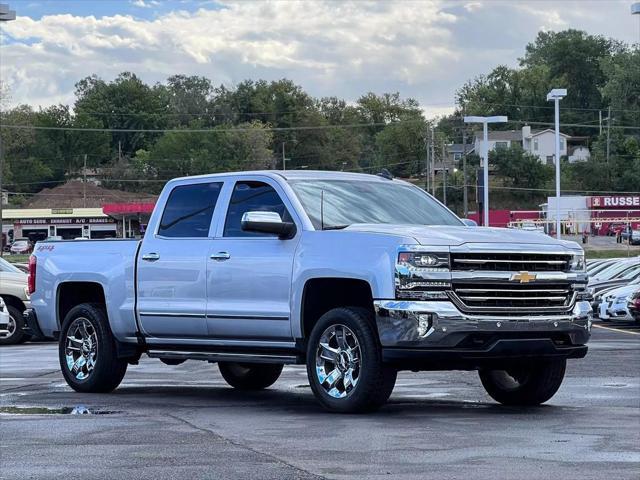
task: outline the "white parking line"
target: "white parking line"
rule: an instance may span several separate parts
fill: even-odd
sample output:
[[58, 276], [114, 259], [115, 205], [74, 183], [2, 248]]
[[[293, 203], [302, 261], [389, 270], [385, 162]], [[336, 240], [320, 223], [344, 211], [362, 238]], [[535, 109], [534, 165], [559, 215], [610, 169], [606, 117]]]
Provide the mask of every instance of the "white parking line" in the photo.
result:
[[635, 332], [608, 327], [603, 326], [599, 325], [592, 325], [592, 327], [613, 331], [621, 333], [625, 333], [633, 335], [640, 335], [640, 332]]

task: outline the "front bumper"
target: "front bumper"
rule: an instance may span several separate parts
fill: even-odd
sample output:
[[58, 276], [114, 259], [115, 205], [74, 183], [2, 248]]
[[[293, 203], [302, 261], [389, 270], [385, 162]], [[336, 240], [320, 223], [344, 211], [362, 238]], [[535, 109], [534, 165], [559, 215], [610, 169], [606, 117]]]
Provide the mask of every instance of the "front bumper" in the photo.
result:
[[487, 364], [544, 357], [580, 358], [586, 354], [591, 329], [592, 311], [589, 302], [583, 301], [577, 302], [570, 313], [544, 316], [472, 315], [461, 312], [451, 301], [414, 301], [380, 300], [374, 302], [378, 332], [383, 351], [384, 360], [401, 368], [416, 369], [468, 369], [479, 368]]

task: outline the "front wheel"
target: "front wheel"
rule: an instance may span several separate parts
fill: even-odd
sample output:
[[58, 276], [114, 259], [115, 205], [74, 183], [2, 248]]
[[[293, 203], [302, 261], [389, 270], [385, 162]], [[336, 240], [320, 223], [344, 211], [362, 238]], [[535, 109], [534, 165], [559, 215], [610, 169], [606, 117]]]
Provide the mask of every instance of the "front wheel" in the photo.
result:
[[60, 333], [59, 348], [59, 357], [62, 373], [69, 386], [78, 392], [95, 393], [107, 393], [117, 388], [126, 373], [127, 361], [117, 357], [115, 341], [110, 329], [106, 314], [100, 306], [92, 304], [81, 304], [71, 309], [66, 316]]
[[256, 364], [228, 362], [219, 362], [218, 366], [221, 373], [226, 382], [231, 386], [240, 390], [260, 390], [268, 387], [275, 383], [280, 376], [283, 369], [283, 364]]
[[395, 385], [397, 371], [384, 365], [382, 361], [382, 352], [373, 323], [372, 313], [365, 309], [353, 307], [331, 309], [321, 317], [313, 329], [308, 342], [306, 363], [309, 382], [315, 397], [324, 408], [332, 412], [355, 413], [375, 410], [383, 405], [389, 397]]
[[516, 405], [529, 406], [542, 404], [554, 396], [558, 390], [564, 378], [566, 367], [566, 359], [541, 362], [534, 365], [526, 365], [514, 367], [504, 370], [480, 370], [479, 375], [484, 388], [493, 399], [504, 405]]

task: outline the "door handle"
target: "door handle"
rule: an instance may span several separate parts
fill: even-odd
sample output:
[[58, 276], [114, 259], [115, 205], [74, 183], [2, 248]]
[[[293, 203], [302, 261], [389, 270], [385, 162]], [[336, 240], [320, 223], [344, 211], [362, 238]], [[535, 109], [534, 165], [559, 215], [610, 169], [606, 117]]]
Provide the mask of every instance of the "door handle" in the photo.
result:
[[160, 255], [152, 252], [152, 253], [143, 254], [141, 258], [146, 261], [155, 261], [160, 259]]
[[220, 252], [210, 255], [210, 259], [218, 261], [223, 261], [227, 260], [231, 258], [231, 255], [227, 252]]

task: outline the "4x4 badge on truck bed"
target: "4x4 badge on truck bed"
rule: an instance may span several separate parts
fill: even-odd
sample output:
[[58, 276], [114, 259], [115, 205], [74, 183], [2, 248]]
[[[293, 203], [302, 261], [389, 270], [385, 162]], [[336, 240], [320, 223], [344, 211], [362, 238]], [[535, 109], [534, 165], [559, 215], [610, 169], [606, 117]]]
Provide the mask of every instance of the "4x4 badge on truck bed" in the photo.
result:
[[523, 271], [525, 272], [520, 272], [516, 274], [514, 274], [510, 277], [510, 281], [517, 281], [520, 283], [528, 283], [535, 280], [537, 278], [537, 274], [530, 274], [529, 272]]

